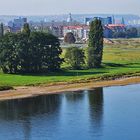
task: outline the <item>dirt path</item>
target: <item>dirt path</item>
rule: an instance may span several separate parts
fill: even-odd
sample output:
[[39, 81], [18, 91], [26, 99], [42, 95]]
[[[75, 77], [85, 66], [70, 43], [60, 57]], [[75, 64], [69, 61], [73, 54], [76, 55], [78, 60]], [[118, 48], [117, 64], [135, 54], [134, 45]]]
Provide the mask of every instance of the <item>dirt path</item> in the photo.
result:
[[15, 87], [15, 90], [4, 91], [0, 91], [0, 100], [4, 100], [15, 99], [31, 97], [42, 95], [49, 94], [58, 94], [63, 92], [72, 91], [84, 90], [92, 88], [100, 87], [115, 86], [124, 85], [140, 83], [140, 77], [133, 77], [131, 78], [124, 78], [115, 80], [103, 81], [94, 82], [70, 84], [63, 83], [55, 85], [43, 86], [39, 86], [31, 87], [33, 86], [19, 87]]

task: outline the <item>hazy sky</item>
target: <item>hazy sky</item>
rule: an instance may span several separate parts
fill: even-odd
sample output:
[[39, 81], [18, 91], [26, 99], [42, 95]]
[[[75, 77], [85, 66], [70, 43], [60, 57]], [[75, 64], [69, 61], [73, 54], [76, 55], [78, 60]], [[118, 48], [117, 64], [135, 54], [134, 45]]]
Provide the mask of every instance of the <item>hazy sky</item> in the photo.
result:
[[0, 0], [0, 15], [5, 15], [9, 14], [12, 15], [39, 15], [58, 14], [66, 14], [70, 12], [79, 14], [82, 13], [101, 13], [120, 14], [135, 14], [140, 15], [140, 0]]

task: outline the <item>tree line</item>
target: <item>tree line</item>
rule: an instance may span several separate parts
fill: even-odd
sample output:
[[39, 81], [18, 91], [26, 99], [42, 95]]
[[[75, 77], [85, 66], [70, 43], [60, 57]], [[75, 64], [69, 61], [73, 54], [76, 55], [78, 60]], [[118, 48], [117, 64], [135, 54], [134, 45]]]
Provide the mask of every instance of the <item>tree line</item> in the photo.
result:
[[60, 66], [63, 61], [64, 60], [60, 58], [61, 51], [62, 52], [58, 38], [50, 34], [45, 33], [41, 32], [31, 32], [28, 24], [25, 24], [23, 29], [22, 32], [18, 33], [8, 33], [1, 37], [0, 38], [0, 66], [4, 73], [34, 73], [51, 71], [55, 71], [61, 68], [60, 67]]
[[111, 37], [112, 38], [137, 38], [138, 36], [138, 29], [134, 27], [129, 27], [131, 28], [128, 28], [124, 31], [114, 32]]
[[65, 57], [61, 59], [62, 48], [61, 50], [59, 39], [53, 35], [48, 33], [40, 32], [31, 32], [28, 24], [25, 24], [22, 31], [19, 33], [8, 33], [0, 37], [0, 66], [3, 72], [6, 73], [38, 73], [43, 72], [56, 71], [60, 70], [61, 66], [61, 65], [64, 61], [70, 65], [72, 69], [81, 69], [84, 64], [86, 64], [88, 68], [97, 68], [101, 66], [103, 51], [103, 28], [100, 20], [96, 19], [90, 24], [89, 41], [88, 46], [86, 49], [86, 51], [82, 49], [74, 47], [69, 47], [71, 48], [66, 49]]
[[101, 67], [103, 52], [103, 29], [101, 21], [97, 19], [95, 19], [95, 20], [91, 22], [90, 27], [89, 38], [88, 43], [88, 47], [85, 49], [73, 47], [66, 49], [65, 58], [66, 62], [70, 65], [72, 69], [81, 69], [83, 66], [84, 65], [88, 68], [97, 68]]

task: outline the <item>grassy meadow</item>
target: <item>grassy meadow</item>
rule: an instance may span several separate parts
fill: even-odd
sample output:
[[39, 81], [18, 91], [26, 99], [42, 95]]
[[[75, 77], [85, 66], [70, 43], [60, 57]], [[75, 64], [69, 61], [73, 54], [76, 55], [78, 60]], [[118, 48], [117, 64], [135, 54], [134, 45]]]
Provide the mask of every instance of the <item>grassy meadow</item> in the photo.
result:
[[78, 70], [67, 70], [68, 65], [64, 64], [63, 65], [63, 71], [56, 73], [43, 74], [33, 75], [20, 75], [8, 74], [4, 74], [0, 71], [0, 87], [7, 86], [22, 86], [26, 85], [27, 86], [32, 85], [49, 84], [53, 84], [59, 82], [68, 82], [72, 83], [77, 82], [85, 82], [91, 80], [95, 80], [114, 79], [119, 78], [125, 76], [135, 76], [140, 75], [140, 39], [115, 39], [113, 44], [105, 44], [104, 47], [103, 63], [102, 68], [98, 69]]

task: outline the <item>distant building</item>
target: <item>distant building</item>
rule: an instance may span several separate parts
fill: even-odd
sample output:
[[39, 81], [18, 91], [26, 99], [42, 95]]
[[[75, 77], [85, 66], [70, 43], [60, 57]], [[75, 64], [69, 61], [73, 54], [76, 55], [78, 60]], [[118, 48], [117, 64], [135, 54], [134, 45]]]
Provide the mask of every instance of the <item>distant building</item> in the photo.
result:
[[93, 18], [87, 18], [87, 16], [84, 20], [84, 24], [87, 25], [91, 24], [89, 23], [93, 21]]
[[21, 18], [14, 19], [14, 21], [9, 21], [8, 23], [8, 27], [10, 27], [12, 32], [17, 32], [21, 31], [22, 28], [25, 23], [27, 23], [27, 18], [23, 18], [19, 17]]
[[58, 37], [63, 37], [63, 26], [50, 26], [50, 28], [49, 29], [52, 34]]
[[21, 18], [21, 17], [18, 19], [14, 19], [14, 27], [17, 27], [22, 28], [25, 23], [27, 23], [27, 18]]
[[104, 37], [107, 38], [112, 38], [114, 33], [121, 32], [125, 32], [126, 30], [126, 26], [123, 24], [109, 24], [103, 27], [104, 29]]
[[125, 21], [123, 17], [122, 18], [121, 24], [125, 25]]
[[[64, 26], [63, 29], [63, 36], [65, 36], [68, 32], [72, 32], [74, 35], [77, 41], [78, 40], [87, 40], [89, 36], [90, 27], [86, 25], [82, 25], [78, 26]], [[104, 26], [103, 27], [104, 37], [107, 38], [112, 38], [113, 33], [118, 32], [125, 32], [126, 30], [126, 26], [123, 24], [108, 24]]]
[[96, 19], [102, 20], [101, 21], [103, 25], [112, 24], [112, 17], [103, 18], [101, 17], [95, 17], [93, 18], [85, 18], [85, 25], [89, 25], [91, 21], [95, 20]]
[[8, 26], [12, 28], [13, 26], [14, 28], [14, 22], [13, 21], [9, 21], [8, 24]]
[[104, 30], [103, 34], [104, 32], [104, 37], [107, 38], [112, 38], [113, 32], [108, 26], [104, 26], [103, 28]]
[[87, 39], [88, 38], [89, 30], [89, 26], [83, 25], [79, 26], [64, 26], [63, 29], [63, 36], [65, 36], [68, 32], [72, 32], [74, 35], [76, 39], [76, 40]]
[[109, 25], [105, 26], [114, 32], [125, 32], [126, 30], [126, 25], [122, 24], [107, 24]]
[[103, 18], [101, 17], [97, 17], [100, 21], [101, 19], [102, 24], [105, 25], [112, 24], [112, 17]]
[[15, 33], [16, 32], [20, 32], [22, 30], [19, 28], [13, 28], [9, 26], [4, 26], [4, 34], [12, 32]]
[[73, 22], [72, 16], [70, 12], [69, 15], [67, 19], [68, 24], [69, 23]]
[[113, 14], [112, 19], [112, 24], [116, 24], [115, 18]]
[[7, 26], [4, 26], [4, 34], [11, 32], [12, 32], [12, 31], [11, 27]]

